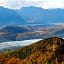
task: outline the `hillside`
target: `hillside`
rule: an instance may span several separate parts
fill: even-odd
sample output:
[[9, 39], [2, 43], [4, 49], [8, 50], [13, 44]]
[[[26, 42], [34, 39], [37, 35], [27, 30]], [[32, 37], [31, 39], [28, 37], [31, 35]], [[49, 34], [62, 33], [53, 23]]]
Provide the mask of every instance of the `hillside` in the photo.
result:
[[15, 25], [19, 25], [24, 23], [24, 19], [19, 16], [16, 11], [11, 9], [5, 8], [1, 6], [0, 7], [0, 26]]
[[28, 29], [23, 27], [17, 26], [7, 26], [0, 29], [0, 42], [11, 41], [16, 41], [17, 34], [23, 33], [26, 32], [24, 33], [31, 31]]
[[17, 34], [18, 33], [29, 32], [29, 29], [19, 26], [5, 26], [7, 27], [3, 27], [0, 31], [1, 32], [9, 33], [13, 33]]
[[21, 48], [13, 51], [7, 51], [3, 53], [0, 53], [0, 64], [64, 64], [64, 40], [61, 38], [55, 37], [51, 37], [53, 38], [50, 38], [42, 40], [39, 41], [34, 43], [34, 44]]
[[64, 25], [27, 25], [21, 26], [23, 25], [19, 26], [9, 26], [1, 27], [0, 30], [0, 44], [2, 42], [15, 41], [29, 40], [32, 39], [43, 39], [51, 37], [59, 37], [64, 38], [64, 32], [63, 34], [64, 30]]
[[16, 10], [7, 8], [0, 6], [0, 26], [3, 27], [1, 26], [14, 25], [25, 25], [32, 24], [30, 25], [35, 24], [53, 24], [57, 23], [61, 24], [64, 23], [64, 9], [43, 9], [39, 7], [24, 7], [20, 9]]
[[39, 7], [35, 7], [31, 6], [32, 7], [24, 7], [18, 10], [17, 11], [21, 18], [23, 18], [27, 21], [26, 22], [30, 24], [30, 23], [33, 24], [31, 23], [36, 24], [43, 24], [56, 23], [64, 23], [64, 9], [58, 9], [60, 8], [54, 9], [43, 9]]

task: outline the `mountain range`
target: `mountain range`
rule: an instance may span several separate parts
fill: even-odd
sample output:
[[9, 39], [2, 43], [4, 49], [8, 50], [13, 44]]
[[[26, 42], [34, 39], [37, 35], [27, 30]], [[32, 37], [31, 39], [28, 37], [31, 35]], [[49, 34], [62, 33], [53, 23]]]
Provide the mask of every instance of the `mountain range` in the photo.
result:
[[37, 7], [24, 7], [20, 9], [15, 9], [17, 10], [5, 8], [1, 6], [0, 7], [0, 42], [13, 41], [25, 40], [34, 39], [42, 39], [43, 38], [44, 39], [50, 37], [55, 37], [55, 36], [64, 38], [64, 26], [62, 25], [52, 25], [48, 23], [64, 23], [64, 9], [44, 9]]
[[22, 25], [35, 24], [43, 24], [56, 23], [64, 23], [64, 9], [44, 9], [37, 7], [31, 7], [33, 6], [29, 7], [24, 7], [20, 9], [15, 10], [13, 9], [3, 8], [5, 7], [0, 6], [0, 26], [4, 26], [13, 25]]
[[11, 9], [5, 8], [0, 6], [0, 26], [12, 25], [16, 25], [20, 24], [18, 25], [22, 24], [24, 20], [17, 14], [17, 12]]
[[19, 10], [18, 11], [19, 15], [21, 16], [26, 20], [28, 21], [26, 22], [38, 24], [43, 24], [56, 23], [63, 23], [64, 21], [64, 9], [44, 9], [37, 7], [24, 7]]

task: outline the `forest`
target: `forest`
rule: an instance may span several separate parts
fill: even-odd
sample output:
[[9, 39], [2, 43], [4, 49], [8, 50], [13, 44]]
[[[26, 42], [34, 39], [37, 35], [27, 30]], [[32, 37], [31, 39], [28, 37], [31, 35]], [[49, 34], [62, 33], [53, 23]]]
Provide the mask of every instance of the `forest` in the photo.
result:
[[61, 38], [55, 37], [51, 37], [53, 38], [49, 38], [42, 40], [39, 41], [34, 43], [34, 44], [21, 48], [15, 50], [9, 51], [9, 50], [5, 52], [1, 53], [0, 54], [0, 64], [64, 64], [64, 40]]

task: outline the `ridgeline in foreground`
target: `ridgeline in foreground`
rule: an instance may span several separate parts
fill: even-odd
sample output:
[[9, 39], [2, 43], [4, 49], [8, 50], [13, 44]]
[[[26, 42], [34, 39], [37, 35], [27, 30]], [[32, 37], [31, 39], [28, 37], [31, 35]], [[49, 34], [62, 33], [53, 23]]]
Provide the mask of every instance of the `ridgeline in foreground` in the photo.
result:
[[33, 44], [19, 49], [12, 51], [7, 51], [3, 53], [0, 54], [0, 64], [64, 64], [64, 40], [61, 38], [55, 37], [51, 37], [53, 38], [49, 38], [47, 39], [41, 40]]

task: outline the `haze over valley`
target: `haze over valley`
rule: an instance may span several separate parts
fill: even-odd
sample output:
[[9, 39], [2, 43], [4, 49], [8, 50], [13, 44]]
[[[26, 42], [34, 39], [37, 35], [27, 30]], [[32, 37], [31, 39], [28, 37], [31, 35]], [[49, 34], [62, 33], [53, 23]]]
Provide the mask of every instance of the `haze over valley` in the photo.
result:
[[64, 1], [62, 0], [0, 0], [0, 64], [64, 64]]
[[59, 37], [64, 38], [64, 24], [63, 26], [64, 22], [64, 9], [59, 8], [53, 9], [46, 9], [38, 7], [31, 6], [29, 7], [23, 7], [19, 9], [13, 9], [7, 8], [0, 6], [0, 43], [14, 41], [22, 41], [26, 40], [39, 39], [45, 39], [51, 37]]

